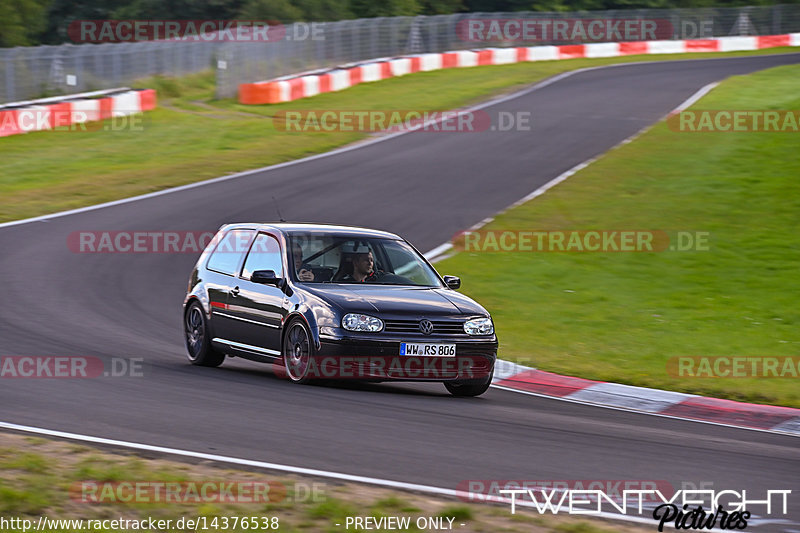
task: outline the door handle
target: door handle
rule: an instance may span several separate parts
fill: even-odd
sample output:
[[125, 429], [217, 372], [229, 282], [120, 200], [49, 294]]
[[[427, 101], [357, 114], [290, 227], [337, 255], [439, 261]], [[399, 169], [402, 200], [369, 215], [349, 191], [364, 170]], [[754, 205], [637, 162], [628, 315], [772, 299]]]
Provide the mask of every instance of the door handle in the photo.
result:
[[239, 286], [235, 287], [231, 290], [231, 295], [235, 297], [239, 295], [240, 291]]

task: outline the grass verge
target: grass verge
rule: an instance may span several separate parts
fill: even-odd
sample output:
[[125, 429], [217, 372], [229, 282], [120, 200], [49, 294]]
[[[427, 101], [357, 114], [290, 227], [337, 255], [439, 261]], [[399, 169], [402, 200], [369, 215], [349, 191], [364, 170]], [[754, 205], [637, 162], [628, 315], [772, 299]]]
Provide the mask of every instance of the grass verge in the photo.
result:
[[268, 106], [241, 106], [233, 100], [213, 100], [214, 80], [211, 72], [179, 79], [157, 78], [143, 81], [141, 85], [158, 89], [159, 109], [143, 115], [142, 122], [132, 129], [130, 121], [108, 122], [95, 131], [38, 132], [0, 139], [0, 159], [4, 168], [0, 180], [0, 222], [19, 219], [113, 200], [163, 189], [239, 171], [270, 165], [329, 150], [365, 138], [368, 134], [348, 132], [288, 133], [275, 130], [269, 117], [279, 110], [316, 109], [411, 109], [425, 111], [454, 109], [509, 91], [559, 73], [584, 67], [630, 62], [711, 57], [741, 56], [797, 51], [791, 48], [751, 52], [694, 54], [552, 61], [434, 71], [360, 85], [347, 90], [284, 104]]
[[[307, 532], [345, 532], [346, 517], [408, 517], [410, 526], [402, 531], [418, 532], [417, 519], [423, 517], [453, 519], [453, 530], [469, 533], [548, 533], [569, 532], [598, 533], [647, 531], [621, 522], [611, 522], [598, 519], [580, 520], [564, 515], [541, 515], [525, 510], [510, 515], [510, 506], [466, 503], [453, 499], [329, 480], [226, 468], [206, 462], [191, 464], [160, 458], [147, 458], [118, 451], [110, 452], [68, 442], [0, 432], [0, 515], [6, 520], [15, 518], [32, 520], [35, 527], [40, 516], [52, 520], [85, 520], [172, 520], [170, 527], [158, 527], [158, 531], [192, 531], [196, 528], [177, 527], [177, 520], [184, 519], [203, 520], [208, 530], [253, 531], [252, 521], [255, 517], [258, 531]], [[214, 492], [191, 493], [189, 487], [202, 487], [205, 482], [217, 487], [224, 483], [241, 483], [243, 487], [252, 487], [254, 483], [269, 484], [266, 501], [232, 503], [214, 501]], [[169, 503], [165, 501], [167, 493], [163, 488], [160, 502], [148, 501], [156, 492], [140, 492], [139, 496], [124, 483], [183, 483], [184, 490], [172, 490]], [[90, 530], [75, 525], [47, 523], [46, 531], [65, 533]], [[87, 503], [82, 500], [95, 494], [104, 501]], [[99, 490], [85, 489], [84, 482], [95, 483]], [[277, 518], [277, 529], [265, 528], [264, 524], [274, 525], [273, 518]], [[252, 499], [252, 492], [244, 491], [242, 497]], [[124, 530], [105, 527], [102, 531]], [[247, 516], [247, 528], [240, 520]], [[11, 526], [8, 531], [22, 531]], [[115, 497], [129, 501], [112, 501]]]
[[[760, 403], [800, 407], [800, 377], [790, 372], [779, 378], [679, 378], [667, 373], [667, 359], [678, 356], [794, 356], [796, 364], [800, 338], [800, 310], [796, 301], [800, 255], [797, 233], [800, 221], [800, 133], [772, 133], [754, 132], [684, 133], [673, 131], [663, 121], [629, 144], [618, 147], [543, 196], [497, 216], [485, 230], [678, 230], [710, 232], [710, 251], [643, 253], [468, 253], [462, 252], [437, 264], [439, 271], [463, 276], [464, 290], [488, 307], [496, 320], [502, 358], [526, 362], [543, 370], [589, 378]], [[692, 107], [701, 110], [800, 110], [800, 66], [786, 66], [728, 79]]]

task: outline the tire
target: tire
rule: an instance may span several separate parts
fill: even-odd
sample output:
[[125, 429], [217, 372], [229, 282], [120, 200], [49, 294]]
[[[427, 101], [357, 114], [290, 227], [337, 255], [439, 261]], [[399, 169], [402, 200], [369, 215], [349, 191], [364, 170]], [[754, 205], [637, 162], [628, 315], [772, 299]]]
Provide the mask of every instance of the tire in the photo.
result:
[[218, 352], [212, 348], [208, 327], [204, 312], [202, 306], [197, 302], [193, 302], [188, 308], [184, 317], [184, 329], [188, 360], [195, 365], [209, 367], [217, 367], [225, 360], [225, 354]]
[[493, 374], [493, 370], [486, 379], [476, 380], [450, 381], [444, 382], [444, 386], [453, 396], [460, 397], [473, 397], [481, 395], [488, 390], [492, 382]]
[[304, 322], [298, 318], [290, 322], [286, 330], [283, 345], [282, 356], [286, 377], [294, 383], [303, 384], [307, 383], [313, 378], [309, 370], [311, 365], [310, 363], [314, 355], [314, 347], [310, 333]]

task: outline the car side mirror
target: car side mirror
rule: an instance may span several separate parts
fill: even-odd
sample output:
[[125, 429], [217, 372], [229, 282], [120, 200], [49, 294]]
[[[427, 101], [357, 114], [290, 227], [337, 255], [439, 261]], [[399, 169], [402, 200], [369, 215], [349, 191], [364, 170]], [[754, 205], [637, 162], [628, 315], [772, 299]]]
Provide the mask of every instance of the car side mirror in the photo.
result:
[[283, 279], [276, 275], [275, 271], [271, 270], [256, 270], [251, 275], [250, 281], [254, 283], [273, 285], [280, 287], [282, 285]]
[[461, 281], [459, 277], [447, 275], [446, 274], [443, 278], [447, 286], [452, 289], [455, 290], [459, 289], [461, 285]]

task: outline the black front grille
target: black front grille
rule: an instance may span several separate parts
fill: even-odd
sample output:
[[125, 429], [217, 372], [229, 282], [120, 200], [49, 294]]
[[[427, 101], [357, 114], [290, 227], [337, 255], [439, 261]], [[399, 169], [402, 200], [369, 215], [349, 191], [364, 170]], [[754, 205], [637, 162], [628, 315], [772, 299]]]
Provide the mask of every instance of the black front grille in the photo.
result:
[[[384, 320], [384, 331], [390, 333], [402, 333], [423, 335], [419, 327], [419, 320]], [[464, 321], [450, 321], [432, 320], [433, 328], [431, 335], [466, 335], [463, 327]]]

